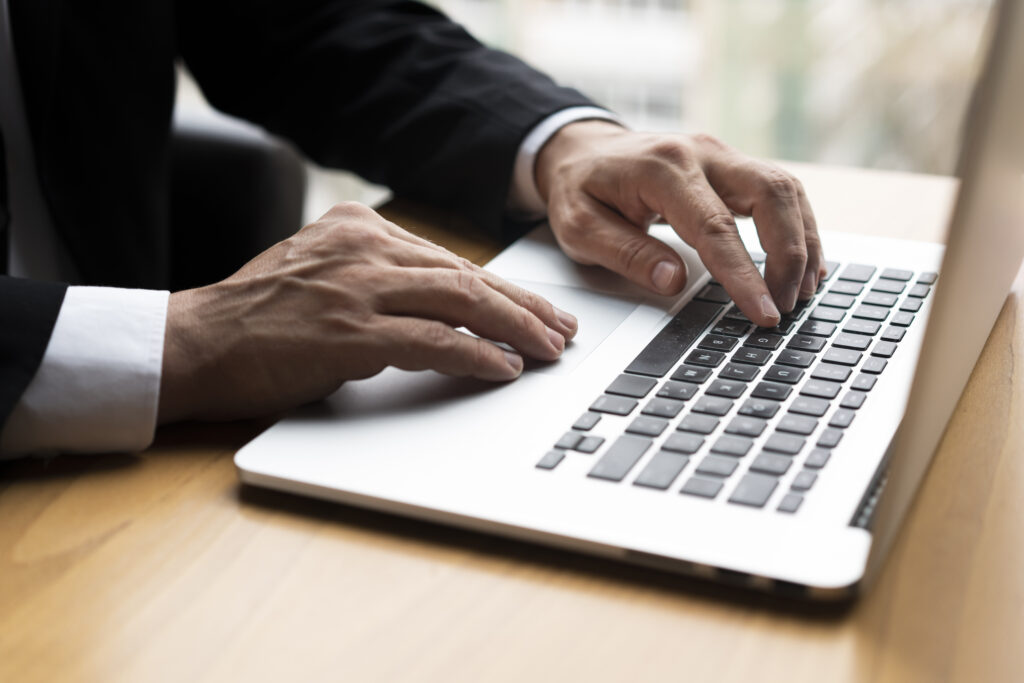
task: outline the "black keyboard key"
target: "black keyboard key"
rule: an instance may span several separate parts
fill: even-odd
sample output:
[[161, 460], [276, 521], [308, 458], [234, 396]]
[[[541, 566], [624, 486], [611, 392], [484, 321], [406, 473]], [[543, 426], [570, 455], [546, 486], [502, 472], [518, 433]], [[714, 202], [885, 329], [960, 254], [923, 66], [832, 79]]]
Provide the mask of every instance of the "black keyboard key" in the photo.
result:
[[809, 314], [809, 320], [814, 320], [833, 323], [837, 323], [843, 320], [846, 314], [845, 310], [841, 309], [818, 306]]
[[690, 383], [669, 380], [658, 391], [656, 396], [663, 399], [688, 400], [694, 396], [698, 390], [698, 385]]
[[757, 328], [762, 332], [784, 336], [788, 335], [796, 326], [796, 320], [787, 318], [783, 318], [777, 326], [769, 328]]
[[887, 308], [863, 304], [853, 311], [853, 316], [859, 318], [877, 321], [883, 321], [889, 316], [889, 311]]
[[803, 396], [799, 396], [793, 400], [789, 408], [790, 412], [817, 417], [822, 417], [828, 410], [830, 405], [828, 401], [817, 398]]
[[906, 334], [906, 330], [905, 328], [889, 325], [881, 335], [881, 339], [885, 341], [900, 342]]
[[863, 373], [859, 373], [854, 379], [851, 385], [852, 389], [864, 392], [870, 391], [874, 386], [877, 381], [877, 376]]
[[803, 496], [793, 493], [788, 493], [781, 500], [777, 509], [780, 512], [791, 514], [797, 512], [803, 500]]
[[621, 481], [650, 447], [653, 443], [652, 439], [627, 434], [619, 437], [608, 449], [589, 472], [588, 477], [599, 478], [614, 481]]
[[747, 386], [744, 382], [738, 381], [722, 380], [720, 379], [713, 382], [706, 391], [706, 395], [730, 398], [737, 398], [745, 392]]
[[848, 264], [839, 276], [839, 279], [864, 283], [870, 281], [876, 270], [875, 266], [856, 264]]
[[746, 416], [737, 416], [726, 426], [725, 433], [751, 437], [758, 437], [763, 432], [767, 425], [767, 421], [762, 419]]
[[831, 451], [826, 449], [816, 448], [809, 453], [804, 465], [807, 467], [818, 469], [823, 468], [827, 463], [831, 455]]
[[787, 344], [788, 349], [816, 352], [820, 351], [824, 347], [827, 342], [822, 337], [818, 337], [801, 334], [792, 336]]
[[716, 418], [703, 415], [689, 414], [683, 418], [677, 429], [681, 431], [691, 432], [701, 434], [710, 434], [716, 429], [720, 421]]
[[672, 380], [690, 382], [696, 384], [702, 384], [712, 375], [713, 371], [709, 368], [683, 364], [678, 367], [671, 377]]
[[739, 483], [729, 498], [730, 503], [740, 504], [755, 507], [763, 507], [771, 496], [778, 484], [777, 479], [773, 477], [761, 474], [750, 473], [743, 476]]
[[830, 293], [852, 296], [857, 296], [863, 291], [863, 285], [855, 282], [845, 281], [837, 281], [829, 290]]
[[863, 355], [862, 353], [855, 351], [842, 349], [830, 348], [824, 355], [822, 359], [824, 362], [850, 366], [854, 366], [859, 363]]
[[657, 384], [657, 380], [652, 378], [626, 374], [622, 374], [613, 381], [606, 389], [606, 393], [637, 398], [644, 398], [650, 391]]
[[897, 295], [887, 293], [872, 291], [867, 294], [863, 299], [863, 303], [875, 306], [888, 307], [890, 308], [895, 305], [898, 299]]
[[745, 437], [729, 435], [723, 435], [715, 442], [711, 448], [712, 452], [738, 457], [743, 457], [749, 451], [753, 444], [753, 440]]
[[899, 294], [903, 292], [906, 286], [903, 282], [891, 280], [880, 279], [872, 286], [871, 290], [874, 291], [895, 294]]
[[835, 398], [842, 389], [842, 385], [838, 383], [824, 380], [810, 379], [800, 389], [801, 396], [807, 396], [819, 398], [830, 399]]
[[781, 405], [779, 402], [765, 399], [756, 399], [752, 398], [746, 400], [738, 412], [742, 415], [750, 416], [765, 419], [770, 419], [777, 413]]
[[916, 284], [908, 290], [907, 295], [908, 297], [923, 298], [927, 297], [931, 289], [930, 286], [922, 284]]
[[595, 412], [612, 414], [625, 416], [630, 414], [634, 408], [638, 405], [638, 401], [630, 398], [607, 395], [602, 395], [591, 404], [590, 410]]
[[917, 284], [932, 285], [937, 281], [938, 274], [934, 272], [925, 272], [920, 275], [917, 280]]
[[820, 363], [812, 373], [811, 378], [816, 379], [825, 380], [833, 382], [845, 382], [853, 372], [849, 367], [827, 363]]
[[637, 416], [625, 430], [629, 433], [655, 437], [659, 436], [668, 426], [668, 420], [646, 416]]
[[648, 402], [641, 412], [644, 415], [665, 418], [675, 418], [682, 410], [685, 405], [683, 402], [675, 400], [662, 398], [655, 398]]
[[903, 269], [891, 268], [887, 268], [878, 276], [881, 278], [904, 281], [909, 281], [914, 275], [913, 271]]
[[692, 412], [708, 414], [718, 416], [723, 416], [728, 413], [734, 402], [728, 399], [710, 396], [703, 396], [693, 405]]
[[545, 469], [549, 470], [553, 469], [564, 459], [565, 455], [563, 451], [559, 450], [548, 451], [536, 464], [536, 468]]
[[714, 350], [727, 352], [733, 349], [739, 340], [733, 337], [710, 334], [704, 337], [698, 345], [699, 349]]
[[602, 419], [600, 414], [588, 411], [582, 415], [572, 426], [572, 429], [583, 431], [588, 431], [594, 427]]
[[848, 309], [852, 307], [856, 300], [854, 296], [835, 293], [828, 293], [821, 297], [819, 301], [820, 305], [844, 309]]
[[849, 391], [844, 396], [840, 403], [840, 407], [847, 409], [859, 409], [863, 404], [866, 397], [865, 393], [858, 391]]
[[691, 301], [656, 335], [626, 369], [629, 373], [659, 377], [664, 376], [676, 363], [682, 355], [722, 310], [722, 305], [699, 301]]
[[723, 487], [723, 482], [694, 476], [690, 478], [679, 492], [687, 494], [712, 499], [716, 497]]
[[848, 333], [872, 336], [876, 334], [882, 325], [875, 321], [852, 318], [843, 326], [843, 332]]
[[728, 477], [738, 468], [738, 459], [711, 454], [713, 455], [706, 455], [697, 468], [695, 473], [723, 477]]
[[719, 378], [746, 382], [753, 381], [761, 370], [756, 366], [729, 362], [719, 373]]
[[795, 476], [791, 485], [791, 488], [796, 491], [808, 491], [813, 485], [817, 478], [817, 473], [807, 470], [803, 470]]
[[563, 450], [575, 448], [583, 438], [583, 435], [576, 431], [566, 432], [555, 444], [554, 448]]
[[866, 350], [871, 343], [872, 340], [868, 337], [861, 335], [842, 332], [836, 336], [832, 343], [834, 347], [858, 350], [861, 351]]
[[734, 337], [741, 337], [747, 334], [753, 326], [752, 324], [728, 319], [723, 319], [710, 330], [712, 334]]
[[603, 444], [605, 440], [603, 437], [593, 436], [585, 436], [573, 450], [587, 454], [594, 454]]
[[871, 355], [883, 358], [890, 358], [895, 352], [897, 348], [896, 343], [887, 341], [878, 341], [871, 351]]
[[786, 413], [779, 422], [776, 428], [778, 431], [792, 433], [807, 436], [814, 432], [818, 425], [818, 421], [813, 418], [791, 413]]
[[863, 372], [871, 374], [880, 374], [886, 367], [888, 362], [885, 358], [871, 357], [866, 359], [861, 368]]
[[756, 386], [751, 395], [753, 398], [761, 398], [782, 401], [788, 397], [792, 390], [791, 386], [784, 384], [762, 381]]
[[778, 364], [804, 368], [808, 367], [815, 361], [815, 356], [810, 352], [786, 348], [780, 351], [776, 359]]
[[829, 337], [836, 331], [837, 324], [820, 321], [813, 321], [809, 320], [802, 325], [799, 330], [800, 334], [824, 337]]
[[776, 476], [781, 476], [787, 472], [792, 463], [791, 459], [785, 456], [771, 453], [762, 452], [751, 462], [750, 471], [759, 472]]
[[735, 352], [731, 359], [735, 362], [750, 364], [761, 366], [767, 363], [771, 356], [771, 352], [765, 349], [752, 348], [744, 346]]
[[696, 453], [704, 443], [705, 439], [697, 435], [680, 432], [675, 432], [668, 437], [662, 446], [664, 450], [689, 454]]
[[919, 299], [907, 298], [900, 304], [899, 310], [903, 312], [914, 313], [919, 311], [923, 304], [923, 300]]
[[783, 337], [779, 335], [756, 331], [747, 338], [744, 343], [745, 346], [772, 350], [777, 349], [784, 341]]
[[804, 374], [804, 370], [796, 368], [778, 365], [774, 365], [766, 371], [765, 379], [768, 380], [790, 384], [798, 383], [802, 378]]
[[915, 317], [912, 313], [906, 312], [897, 312], [891, 321], [892, 325], [903, 327], [907, 327], [913, 323]]
[[818, 439], [816, 445], [821, 448], [832, 449], [841, 441], [844, 433], [841, 429], [829, 427], [823, 430]]
[[797, 455], [802, 449], [806, 442], [803, 438], [796, 436], [776, 432], [770, 436], [763, 446], [765, 450], [783, 453], [789, 455]]
[[749, 317], [744, 314], [739, 308], [733, 306], [728, 309], [724, 316], [725, 319], [743, 322], [751, 324]]
[[828, 423], [830, 427], [841, 429], [847, 428], [852, 422], [856, 414], [853, 410], [845, 409], [838, 409], [831, 417]]
[[712, 368], [716, 367], [721, 364], [725, 357], [724, 353], [718, 351], [697, 349], [690, 353], [686, 360], [687, 364], [704, 366]]
[[664, 490], [670, 486], [690, 461], [687, 456], [669, 452], [662, 450], [657, 453], [643, 469], [634, 481], [634, 485]]
[[731, 298], [724, 288], [719, 284], [707, 284], [695, 297], [696, 300], [704, 301], [719, 304], [724, 304], [731, 303]]

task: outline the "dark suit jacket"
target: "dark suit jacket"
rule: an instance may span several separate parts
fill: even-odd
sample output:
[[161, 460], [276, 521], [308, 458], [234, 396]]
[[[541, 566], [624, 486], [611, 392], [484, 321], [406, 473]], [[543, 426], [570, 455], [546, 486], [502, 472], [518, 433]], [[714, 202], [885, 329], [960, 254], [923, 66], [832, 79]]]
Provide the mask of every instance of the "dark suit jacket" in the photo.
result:
[[[176, 58], [184, 60], [214, 107], [254, 122], [291, 141], [319, 164], [352, 170], [403, 195], [462, 212], [482, 227], [499, 233], [515, 154], [524, 135], [544, 117], [569, 106], [592, 104], [577, 92], [562, 88], [513, 57], [483, 47], [448, 19], [420, 3], [391, 0], [104, 0], [9, 0], [13, 34], [42, 188], [58, 231], [87, 284], [161, 288], [167, 285], [168, 177], [170, 122], [174, 98]], [[63, 287], [0, 278], [0, 428], [36, 370], [63, 296]]]

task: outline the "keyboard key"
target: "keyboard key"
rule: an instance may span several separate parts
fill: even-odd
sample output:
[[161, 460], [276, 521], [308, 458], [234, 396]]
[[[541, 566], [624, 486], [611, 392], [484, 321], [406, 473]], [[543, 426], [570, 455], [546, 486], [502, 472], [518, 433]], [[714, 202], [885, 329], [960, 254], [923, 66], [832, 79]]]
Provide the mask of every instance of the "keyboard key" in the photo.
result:
[[856, 264], [848, 264], [839, 276], [839, 279], [864, 283], [870, 281], [876, 270], [875, 266]]
[[842, 385], [838, 383], [824, 380], [811, 379], [804, 384], [800, 389], [800, 394], [804, 396], [808, 396], [827, 399], [835, 398], [842, 389]]
[[756, 378], [761, 370], [756, 366], [729, 362], [719, 373], [719, 377], [723, 379], [728, 379], [748, 382]]
[[846, 311], [841, 309], [818, 306], [809, 314], [809, 320], [814, 320], [835, 323], [842, 321], [846, 314]]
[[778, 348], [783, 342], [783, 337], [775, 334], [762, 333], [756, 331], [747, 338], [744, 343], [745, 346], [773, 350]]
[[881, 326], [879, 322], [852, 318], [843, 326], [843, 332], [848, 333], [872, 336], [877, 333]]
[[800, 381], [804, 374], [803, 370], [797, 368], [774, 365], [766, 371], [765, 379], [768, 380], [790, 384], [794, 384]]
[[599, 478], [614, 481], [621, 481], [653, 443], [652, 439], [627, 434], [617, 438], [588, 473], [588, 477]]
[[842, 429], [848, 427], [852, 422], [856, 414], [853, 410], [845, 409], [839, 409], [833, 414], [828, 423], [830, 427]]
[[920, 275], [917, 280], [918, 284], [932, 285], [937, 281], [938, 274], [934, 272], [925, 272]]
[[863, 299], [863, 303], [874, 306], [891, 307], [895, 305], [898, 299], [896, 295], [887, 293], [872, 291], [867, 294]]
[[702, 434], [710, 434], [716, 429], [720, 421], [713, 417], [691, 414], [684, 417], [677, 428], [677, 430]]
[[548, 451], [536, 464], [536, 468], [552, 470], [565, 458], [564, 451], [558, 450]]
[[849, 367], [826, 363], [820, 363], [811, 374], [812, 378], [834, 382], [845, 382], [853, 372]]
[[827, 463], [831, 455], [831, 451], [823, 448], [815, 448], [809, 453], [804, 465], [807, 467], [818, 469], [823, 468]]
[[588, 431], [594, 427], [601, 420], [601, 415], [593, 412], [586, 412], [572, 425], [572, 429], [583, 431]]
[[751, 437], [759, 437], [766, 427], [767, 421], [762, 419], [746, 416], [737, 416], [726, 426], [725, 433], [734, 434]]
[[724, 306], [700, 301], [691, 301], [655, 336], [626, 369], [627, 373], [662, 377], [673, 367], [682, 355], [722, 310]]
[[720, 492], [723, 487], [723, 482], [699, 477], [691, 477], [682, 488], [680, 492], [686, 494], [712, 499]]
[[664, 419], [656, 418], [645, 416], [637, 416], [625, 430], [629, 433], [655, 437], [659, 436], [668, 426], [668, 421]]
[[723, 380], [718, 379], [713, 382], [706, 391], [706, 395], [727, 397], [728, 398], [737, 398], [745, 392], [747, 386], [744, 382]]
[[581, 440], [573, 450], [575, 450], [582, 453], [591, 454], [597, 451], [603, 444], [605, 440], [603, 437], [593, 436], [586, 436]]
[[863, 354], [852, 350], [846, 350], [842, 349], [830, 348], [824, 355], [822, 359], [824, 362], [850, 366], [856, 366], [860, 361]]
[[866, 398], [866, 394], [859, 391], [849, 391], [844, 396], [840, 403], [840, 407], [848, 409], [859, 409]]
[[736, 469], [739, 461], [733, 458], [716, 455], [706, 455], [695, 471], [699, 474], [710, 475], [724, 477], [730, 476]]
[[795, 476], [791, 486], [792, 489], [798, 491], [806, 491], [810, 489], [817, 479], [817, 475], [815, 472], [807, 470], [803, 470]]
[[747, 334], [753, 326], [751, 323], [746, 323], [739, 321], [723, 319], [710, 330], [712, 334], [734, 337], [741, 337]]
[[889, 325], [881, 335], [881, 339], [887, 341], [898, 342], [902, 340], [906, 332], [905, 328]]
[[764, 507], [778, 483], [776, 478], [761, 474], [750, 473], [743, 476], [729, 499], [730, 503], [740, 504], [755, 507]]
[[762, 452], [751, 463], [750, 470], [756, 472], [760, 472], [771, 475], [780, 476], [787, 472], [792, 463], [791, 459], [785, 456], [771, 453]]
[[675, 432], [667, 438], [662, 447], [665, 450], [689, 454], [696, 453], [704, 443], [705, 439], [699, 436], [682, 432]]
[[791, 514], [797, 512], [803, 500], [803, 497], [794, 493], [787, 493], [782, 499], [777, 509], [780, 512]]
[[885, 358], [871, 357], [866, 359], [861, 368], [863, 372], [871, 374], [879, 374], [884, 370], [888, 362]]
[[815, 356], [810, 352], [791, 349], [786, 348], [780, 351], [776, 359], [778, 364], [804, 368], [808, 367], [815, 361]]
[[662, 398], [655, 398], [648, 402], [641, 412], [644, 415], [666, 418], [674, 418], [679, 414], [685, 405], [683, 402], [675, 400]]
[[863, 285], [855, 282], [845, 281], [837, 281], [829, 290], [830, 293], [852, 296], [857, 296], [863, 291]]
[[835, 261], [829, 261], [825, 261], [826, 274], [822, 280], [827, 281], [831, 279], [839, 267], [840, 263]]
[[854, 379], [851, 385], [852, 389], [864, 392], [870, 391], [874, 386], [877, 380], [877, 376], [863, 373], [859, 373]]
[[919, 311], [923, 304], [923, 299], [906, 298], [900, 305], [899, 310], [903, 312], [915, 313]]
[[792, 433], [807, 436], [814, 432], [818, 425], [818, 421], [810, 417], [788, 413], [779, 421], [776, 429], [779, 431]]
[[842, 332], [833, 340], [833, 347], [852, 349], [862, 351], [867, 349], [871, 342], [871, 338], [861, 335]]
[[747, 400], [739, 410], [739, 414], [766, 419], [772, 418], [778, 411], [781, 404], [775, 401], [763, 399], [756, 399], [752, 398]]
[[709, 350], [714, 350], [727, 352], [733, 349], [739, 340], [733, 337], [710, 334], [704, 337], [698, 345], [698, 348]]
[[865, 304], [861, 304], [852, 312], [854, 317], [878, 321], [883, 321], [889, 316], [889, 309], [882, 307]]
[[784, 317], [776, 327], [766, 328], [758, 328], [760, 332], [784, 336], [788, 335], [792, 331], [796, 324], [796, 320]]
[[802, 449], [806, 442], [803, 438], [796, 436], [776, 432], [770, 436], [763, 446], [765, 450], [773, 451], [790, 455], [796, 455]]
[[583, 438], [583, 435], [575, 431], [571, 431], [566, 433], [555, 443], [554, 448], [559, 449], [572, 449], [576, 447]]
[[622, 374], [613, 381], [605, 391], [607, 393], [636, 398], [644, 398], [658, 382], [652, 378], [626, 374]]
[[606, 395], [602, 395], [591, 404], [590, 410], [595, 412], [612, 414], [625, 416], [630, 414], [635, 407], [639, 404], [637, 400], [629, 398]]
[[693, 397], [698, 392], [698, 385], [690, 383], [669, 380], [659, 390], [656, 395], [658, 398], [681, 400], [685, 401]]
[[706, 367], [701, 367], [683, 364], [678, 367], [671, 377], [672, 380], [689, 382], [697, 384], [701, 384], [707, 380], [712, 374], [712, 370]]
[[887, 268], [878, 276], [881, 278], [904, 281], [909, 281], [914, 275], [913, 271], [903, 269]]
[[694, 299], [719, 304], [724, 304], [731, 303], [731, 298], [724, 288], [719, 284], [707, 284], [696, 296]]
[[819, 447], [829, 449], [834, 448], [841, 440], [844, 433], [841, 429], [831, 427], [826, 429], [820, 434], [816, 445]]
[[923, 284], [916, 284], [908, 290], [907, 295], [908, 297], [925, 298], [930, 292], [931, 287]]
[[687, 364], [704, 366], [709, 367], [716, 367], [725, 359], [725, 354], [718, 351], [698, 349], [690, 353], [686, 360]]
[[802, 325], [799, 330], [800, 334], [824, 337], [829, 337], [836, 331], [837, 324], [820, 321], [813, 321], [809, 320]]
[[727, 414], [733, 405], [733, 401], [724, 398], [709, 396], [703, 396], [696, 402], [692, 408], [693, 412], [702, 413], [720, 416]]
[[820, 305], [844, 309], [848, 309], [852, 307], [856, 300], [854, 296], [832, 293], [828, 293], [821, 297], [819, 301]]
[[798, 396], [792, 403], [789, 408], [790, 412], [817, 417], [822, 417], [828, 410], [830, 405], [828, 401], [817, 398]]
[[895, 294], [899, 294], [903, 292], [905, 288], [905, 284], [903, 282], [884, 279], [880, 279], [872, 286], [871, 290], [879, 292]]
[[714, 444], [711, 448], [712, 452], [725, 454], [737, 457], [742, 457], [749, 451], [753, 444], [751, 439], [744, 437], [728, 435], [722, 435]]
[[766, 259], [766, 255], [762, 252], [750, 252], [750, 256], [752, 261], [756, 264], [760, 264], [764, 263]]
[[765, 349], [752, 348], [743, 346], [733, 355], [732, 360], [736, 362], [751, 364], [760, 366], [766, 364], [771, 357], [771, 352]]
[[891, 324], [902, 327], [907, 327], [913, 322], [915, 317], [912, 313], [906, 312], [897, 312], [893, 317]]
[[732, 306], [727, 311], [723, 317], [726, 319], [752, 324], [750, 320], [739, 308]]
[[781, 401], [785, 400], [792, 391], [792, 387], [788, 385], [764, 381], [757, 385], [751, 395], [753, 398], [763, 398]]
[[633, 482], [634, 485], [664, 490], [670, 486], [690, 461], [687, 456], [669, 452], [663, 450], [658, 452], [644, 468]]
[[811, 336], [802, 334], [792, 336], [787, 344], [788, 349], [816, 352], [820, 351], [826, 345], [826, 340], [820, 337]]
[[895, 352], [897, 348], [896, 343], [887, 341], [878, 341], [871, 351], [871, 355], [883, 358], [890, 358]]

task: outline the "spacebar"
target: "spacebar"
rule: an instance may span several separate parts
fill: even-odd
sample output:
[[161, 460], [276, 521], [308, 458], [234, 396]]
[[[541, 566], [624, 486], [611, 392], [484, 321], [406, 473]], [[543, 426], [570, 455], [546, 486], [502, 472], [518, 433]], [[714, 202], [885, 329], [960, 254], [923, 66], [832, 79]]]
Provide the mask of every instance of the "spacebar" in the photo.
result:
[[691, 301], [661, 330], [624, 371], [630, 373], [658, 377], [664, 376], [674, 365], [714, 318], [723, 310], [724, 306], [702, 301]]

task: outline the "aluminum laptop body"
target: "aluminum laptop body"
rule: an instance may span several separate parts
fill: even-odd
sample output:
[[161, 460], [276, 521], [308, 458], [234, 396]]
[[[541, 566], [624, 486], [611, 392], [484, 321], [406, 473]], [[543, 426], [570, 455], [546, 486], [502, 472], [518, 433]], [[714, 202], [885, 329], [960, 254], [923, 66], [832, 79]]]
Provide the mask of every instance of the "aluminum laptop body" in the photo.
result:
[[[691, 279], [683, 295], [661, 300], [609, 273], [571, 263], [543, 227], [514, 243], [486, 267], [536, 292], [580, 318], [580, 333], [556, 364], [530, 365], [517, 381], [501, 385], [388, 369], [372, 379], [348, 383], [326, 400], [294, 412], [239, 451], [235, 460], [243, 482], [744, 585], [827, 600], [857, 593], [879, 567], [925, 473], [950, 416], [1020, 266], [1024, 244], [1021, 208], [1021, 123], [1024, 119], [1024, 44], [1011, 38], [1024, 35], [1024, 14], [1016, 0], [1007, 0], [996, 7], [987, 62], [973, 101], [958, 173], [962, 182], [945, 249], [941, 245], [823, 232], [826, 258], [843, 261], [796, 324], [800, 328], [837, 282], [853, 292], [858, 280], [840, 280], [848, 263], [878, 266], [837, 324], [836, 336], [853, 321], [862, 329], [872, 320], [854, 317], [874, 291], [903, 287], [864, 352], [837, 348], [835, 360], [858, 357], [838, 394], [820, 417], [793, 412], [814, 403], [801, 384], [771, 404], [777, 415], [758, 414], [751, 394], [788, 347], [780, 346], [762, 366], [732, 363], [745, 345], [713, 370], [717, 374], [727, 365], [756, 374], [724, 416], [698, 415], [693, 409], [722, 403], [708, 394], [718, 375], [692, 386], [663, 376], [623, 373], [695, 299], [713, 299], [714, 286], [696, 254], [663, 225], [651, 229], [685, 258]], [[626, 434], [663, 391], [690, 391], [678, 416], [650, 421], [668, 428], [656, 436]], [[713, 330], [730, 329], [726, 302], [673, 366], [686, 365]], [[636, 399], [606, 392], [622, 373], [634, 384], [654, 383], [650, 393]], [[651, 445], [622, 470], [608, 453], [619, 443]], [[708, 435], [683, 431], [679, 422], [690, 415], [717, 419], [719, 425]], [[646, 477], [665, 477], [663, 462], [683, 466], [664, 488], [641, 485]], [[794, 425], [816, 423], [810, 434], [788, 433], [770, 443], [786, 415]], [[730, 441], [733, 424], [767, 426], [766, 430]], [[591, 410], [599, 399], [612, 406], [636, 404], [627, 415]], [[918, 306], [901, 333], [892, 322], [902, 306]], [[803, 373], [843, 373], [816, 356]], [[741, 234], [752, 249], [758, 244], [751, 224], [740, 221]], [[796, 455], [772, 452], [779, 444], [806, 442]], [[582, 414], [600, 417], [590, 429], [573, 429]], [[749, 448], [747, 453], [715, 453], [735, 441]], [[715, 496], [693, 495], [709, 481], [718, 486]], [[903, 336], [886, 348], [881, 336], [891, 329]], [[737, 420], [745, 408], [756, 412], [752, 421]], [[753, 471], [755, 462], [783, 471]], [[732, 475], [712, 471], [724, 465], [738, 470]], [[756, 330], [736, 342], [754, 344]], [[604, 440], [590, 453], [580, 444]], [[863, 403], [846, 408], [847, 394]], [[927, 293], [912, 301], [911, 287]], [[700, 441], [698, 449], [672, 446]], [[817, 354], [831, 352], [838, 336]]]

